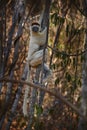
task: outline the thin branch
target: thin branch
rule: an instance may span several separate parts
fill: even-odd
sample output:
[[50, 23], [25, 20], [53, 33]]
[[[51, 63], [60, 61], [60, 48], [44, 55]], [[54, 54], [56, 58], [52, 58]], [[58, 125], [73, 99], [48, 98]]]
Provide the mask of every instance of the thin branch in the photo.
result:
[[16, 25], [18, 18], [18, 11], [16, 6], [15, 4], [15, 8], [13, 17], [12, 21], [12, 25], [9, 32], [8, 37], [7, 45], [7, 49], [5, 54], [4, 67], [3, 66], [4, 73], [5, 75], [5, 71], [6, 69], [7, 63], [9, 56], [12, 44], [12, 40], [14, 33]]
[[0, 82], [4, 82], [2, 81], [9, 82], [16, 83], [20, 84], [25, 85], [25, 84], [30, 86], [31, 87], [36, 88], [34, 89], [39, 89], [45, 92], [46, 92], [52, 96], [54, 96], [59, 99], [64, 103], [67, 105], [77, 113], [77, 114], [83, 118], [84, 118], [85, 121], [87, 121], [87, 118], [85, 117], [84, 116], [79, 110], [79, 109], [67, 100], [66, 101], [65, 97], [58, 92], [57, 94], [53, 92], [52, 92], [46, 88], [42, 87], [43, 85], [38, 84], [38, 85], [33, 83], [20, 80], [21, 81], [16, 80], [4, 79], [0, 79]]
[[42, 66], [41, 81], [42, 84], [43, 74], [44, 70], [45, 56], [46, 49], [48, 44], [48, 40], [49, 28], [49, 18], [50, 8], [52, 0], [48, 0], [48, 1], [45, 0], [45, 9], [42, 23], [42, 28], [47, 27], [47, 33], [46, 31], [47, 36], [46, 34], [46, 39], [43, 51], [43, 55]]
[[[64, 23], [64, 19], [63, 22], [60, 22], [58, 27], [57, 28], [56, 34], [53, 46], [53, 48], [57, 48], [56, 47], [58, 44], [59, 37]], [[50, 62], [49, 66], [51, 67], [52, 59], [53, 59], [54, 51], [52, 49], [51, 59], [50, 57]], [[70, 7], [67, 7], [63, 15], [63, 17], [65, 17], [69, 8]]]
[[85, 12], [86, 9], [83, 9], [83, 10], [79, 8], [79, 7], [75, 2], [74, 0], [73, 3], [73, 4], [78, 11], [84, 16], [86, 16], [86, 12], [85, 14], [86, 10]]
[[[0, 124], [0, 129], [1, 129], [5, 119], [6, 115], [7, 112], [9, 107], [8, 107], [11, 100], [12, 88], [13, 84], [14, 83], [10, 82], [9, 81], [6, 94], [6, 98], [5, 103], [2, 114], [1, 113]], [[14, 71], [11, 71], [10, 76], [10, 80], [12, 80], [14, 76]]]
[[87, 52], [87, 48], [79, 53], [77, 54], [78, 53], [73, 54], [69, 54], [65, 52], [57, 50], [58, 49], [52, 48], [52, 47], [48, 45], [47, 47], [53, 50], [55, 52], [53, 53], [58, 53], [62, 55], [65, 55], [70, 57], [71, 56], [78, 56], [86, 53]]
[[[56, 48], [56, 44], [57, 46], [58, 44], [57, 45], [60, 34], [63, 24], [63, 22], [61, 25], [61, 22], [59, 26], [58, 26], [55, 38], [53, 46], [54, 50]], [[50, 65], [49, 65], [51, 68], [52, 58], [53, 60], [54, 51], [52, 49], [52, 52], [50, 60]]]

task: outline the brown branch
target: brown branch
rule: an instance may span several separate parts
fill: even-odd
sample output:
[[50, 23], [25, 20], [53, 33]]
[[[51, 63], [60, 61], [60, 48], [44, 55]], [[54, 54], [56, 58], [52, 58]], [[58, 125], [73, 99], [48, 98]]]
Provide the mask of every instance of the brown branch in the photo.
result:
[[[54, 50], [58, 44], [59, 39], [61, 31], [63, 27], [64, 21], [62, 22], [60, 22], [57, 28], [56, 35], [54, 41], [53, 46]], [[51, 58], [50, 57], [50, 62], [49, 66], [51, 67], [53, 57], [54, 53], [53, 49], [52, 51]], [[67, 7], [64, 14], [63, 13], [63, 17], [65, 17], [69, 8]]]
[[59, 99], [73, 110], [80, 116], [83, 118], [84, 118], [85, 121], [87, 121], [87, 118], [80, 112], [78, 108], [67, 100], [66, 101], [65, 97], [58, 92], [57, 94], [53, 92], [52, 92], [46, 88], [42, 87], [44, 85], [37, 85], [33, 83], [20, 80], [21, 81], [16, 80], [12, 80], [8, 79], [4, 78], [6, 79], [0, 79], [0, 82], [5, 82], [3, 81], [8, 82], [16, 83], [20, 84], [18, 83], [23, 84], [25, 84], [30, 86], [31, 87], [42, 90], [42, 91], [46, 92], [51, 95], [54, 96]]
[[[61, 24], [60, 22], [60, 24], [57, 28], [55, 39], [53, 45], [54, 50], [55, 49], [58, 44], [58, 41], [60, 34], [63, 24], [64, 23]], [[52, 53], [50, 59], [50, 65], [49, 66], [51, 67], [53, 57], [54, 53], [54, 51], [52, 48]]]
[[[54, 51], [54, 53], [58, 53], [62, 55], [65, 55], [70, 57], [71, 56], [79, 56], [86, 53], [87, 51], [87, 47], [85, 50], [81, 50], [81, 53], [80, 51], [77, 55], [77, 53], [71, 54], [61, 51], [58, 50], [48, 45], [46, 46]], [[78, 51], [78, 50], [77, 49], [77, 51]]]

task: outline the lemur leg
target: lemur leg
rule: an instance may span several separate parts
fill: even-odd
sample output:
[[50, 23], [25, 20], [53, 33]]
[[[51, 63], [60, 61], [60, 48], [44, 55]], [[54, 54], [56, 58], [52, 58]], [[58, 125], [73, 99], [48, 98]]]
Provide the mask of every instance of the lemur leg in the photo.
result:
[[[31, 56], [31, 60], [29, 62], [32, 67], [35, 67], [41, 64], [42, 64], [43, 56], [43, 50], [43, 49], [36, 52]], [[52, 75], [52, 73], [48, 66], [44, 63], [44, 65], [43, 72], [44, 70], [43, 81], [44, 83], [47, 82], [51, 81]], [[46, 48], [45, 55], [45, 61], [47, 58], [47, 54], [48, 52]]]
[[[43, 49], [36, 52], [32, 55], [30, 60], [29, 63], [32, 67], [35, 67], [41, 64], [42, 64], [43, 56], [43, 50]], [[45, 61], [47, 58], [47, 52], [48, 52], [46, 48], [45, 55]]]
[[44, 62], [44, 72], [43, 83], [50, 82], [52, 81], [52, 72], [46, 64]]

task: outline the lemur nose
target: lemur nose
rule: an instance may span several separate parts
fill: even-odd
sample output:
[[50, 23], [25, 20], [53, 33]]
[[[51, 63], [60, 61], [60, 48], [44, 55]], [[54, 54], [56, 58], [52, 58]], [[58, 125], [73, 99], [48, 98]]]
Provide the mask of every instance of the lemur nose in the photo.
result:
[[34, 27], [33, 26], [32, 31], [37, 32], [39, 31], [39, 28], [38, 27]]

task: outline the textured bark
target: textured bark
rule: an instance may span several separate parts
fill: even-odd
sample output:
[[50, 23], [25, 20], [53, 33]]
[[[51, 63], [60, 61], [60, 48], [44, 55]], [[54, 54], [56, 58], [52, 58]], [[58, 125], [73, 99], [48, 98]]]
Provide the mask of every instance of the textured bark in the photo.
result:
[[[37, 98], [37, 89], [33, 88], [31, 94], [30, 102], [29, 115], [29, 122], [27, 128], [26, 126], [26, 130], [31, 130], [32, 128], [34, 114], [34, 110]], [[37, 84], [39, 83], [42, 82], [43, 74], [43, 69], [45, 57], [45, 51], [48, 41], [48, 28], [47, 31], [47, 35], [46, 42], [44, 47], [43, 56], [43, 62], [41, 67], [41, 65], [36, 68], [36, 72], [35, 76], [34, 83]], [[49, 11], [51, 3], [51, 0], [47, 0], [49, 1], [45, 1], [45, 9], [43, 18], [42, 23], [42, 28], [46, 27], [46, 25], [49, 29]], [[40, 91], [38, 104], [41, 106], [43, 102], [44, 95], [45, 93], [41, 91]], [[42, 72], [41, 76], [40, 78], [40, 73]], [[40, 81], [40, 80], [41, 78], [41, 81]]]
[[[81, 112], [86, 118], [87, 116], [87, 50], [84, 55], [84, 61], [82, 67], [82, 93], [81, 108]], [[84, 43], [85, 47], [84, 45], [85, 50], [87, 47], [87, 0], [85, 0], [84, 11], [85, 9], [84, 13], [85, 11], [84, 23], [85, 21], [85, 30]], [[85, 121], [81, 116], [80, 118], [78, 128], [78, 130], [87, 130], [87, 121]]]

